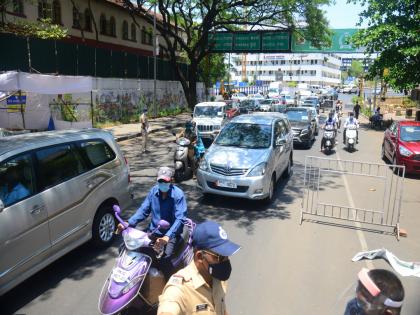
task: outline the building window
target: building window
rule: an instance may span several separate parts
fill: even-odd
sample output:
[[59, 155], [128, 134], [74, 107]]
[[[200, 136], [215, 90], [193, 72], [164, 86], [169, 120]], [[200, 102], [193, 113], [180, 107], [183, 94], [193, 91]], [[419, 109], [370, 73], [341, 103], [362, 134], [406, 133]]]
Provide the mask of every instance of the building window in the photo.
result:
[[131, 39], [132, 41], [136, 41], [136, 26], [133, 22], [131, 25]]
[[73, 11], [72, 9], [73, 15], [73, 28], [80, 28], [80, 16], [79, 12], [77, 8], [73, 6]]
[[147, 44], [147, 33], [146, 28], [147, 27], [143, 26], [141, 32], [141, 43], [143, 44]]
[[149, 45], [153, 45], [153, 32], [151, 28], [149, 28], [147, 35], [147, 42]]
[[116, 24], [115, 19], [112, 15], [110, 18], [109, 25], [109, 33], [107, 33], [111, 36], [116, 37]]
[[46, 0], [40, 0], [42, 1], [38, 1], [38, 17], [39, 19], [43, 19], [52, 18], [52, 8], [51, 3], [50, 3]]
[[122, 28], [122, 37], [124, 40], [128, 40], [128, 25], [127, 21], [123, 21]]
[[92, 21], [90, 11], [91, 10], [87, 9], [85, 11], [84, 18], [85, 16], [84, 23], [85, 21], [84, 25], [85, 23], [84, 28], [86, 31], [92, 31]]
[[13, 0], [13, 12], [17, 14], [22, 15], [24, 14], [24, 9], [23, 0]]
[[56, 24], [62, 24], [61, 13], [61, 6], [59, 1], [58, 0], [54, 0], [52, 6], [53, 9], [52, 14], [52, 22]]
[[100, 33], [106, 35], [107, 33], [107, 23], [106, 18], [104, 14], [101, 14], [100, 19]]

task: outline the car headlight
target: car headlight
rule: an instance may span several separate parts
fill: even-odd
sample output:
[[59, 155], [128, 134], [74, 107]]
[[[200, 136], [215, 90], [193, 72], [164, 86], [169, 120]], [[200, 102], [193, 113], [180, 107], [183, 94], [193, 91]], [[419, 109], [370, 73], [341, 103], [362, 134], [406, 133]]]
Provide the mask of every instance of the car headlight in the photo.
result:
[[405, 146], [399, 145], [399, 153], [404, 156], [407, 157], [411, 156], [413, 153], [413, 152], [404, 147]]
[[309, 128], [305, 129], [304, 129], [300, 132], [303, 134], [305, 134], [309, 132]]
[[213, 130], [220, 130], [221, 129], [221, 125], [214, 125], [213, 128]]
[[247, 176], [251, 177], [256, 176], [260, 176], [264, 175], [266, 170], [266, 165], [268, 165], [264, 162], [257, 165], [249, 172]]
[[206, 159], [204, 158], [203, 158], [200, 163], [199, 165], [199, 169], [203, 171], [208, 172], [209, 170], [208, 164]]

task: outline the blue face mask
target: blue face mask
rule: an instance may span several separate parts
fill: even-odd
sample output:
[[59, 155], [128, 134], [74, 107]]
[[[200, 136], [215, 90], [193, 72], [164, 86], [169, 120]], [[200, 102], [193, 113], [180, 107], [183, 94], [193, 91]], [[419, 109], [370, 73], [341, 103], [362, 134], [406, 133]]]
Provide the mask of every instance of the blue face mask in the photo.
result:
[[170, 188], [170, 183], [162, 182], [158, 182], [158, 186], [160, 191], [163, 192], [168, 192]]

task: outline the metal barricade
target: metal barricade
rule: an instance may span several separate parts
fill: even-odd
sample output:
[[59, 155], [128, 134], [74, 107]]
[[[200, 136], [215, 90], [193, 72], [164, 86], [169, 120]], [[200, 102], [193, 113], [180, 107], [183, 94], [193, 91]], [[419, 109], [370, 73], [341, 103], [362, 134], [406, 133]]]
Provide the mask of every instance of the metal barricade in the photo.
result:
[[[325, 220], [331, 224], [330, 220], [339, 221], [341, 226], [343, 222], [357, 222], [356, 228], [363, 228], [360, 224], [365, 224], [378, 228], [376, 230], [384, 232], [384, 228], [393, 230], [398, 240], [400, 229], [399, 222], [405, 172], [405, 166], [346, 160], [340, 160], [320, 157], [309, 156], [305, 157], [305, 165], [303, 177], [303, 191], [300, 224], [309, 217], [316, 217], [320, 220]], [[367, 203], [367, 206], [358, 206], [349, 192], [350, 182], [361, 187], [368, 185], [372, 186], [368, 190], [375, 193], [371, 196], [358, 196], [358, 203]], [[340, 197], [340, 202], [334, 202], [333, 193], [339, 194], [344, 187], [346, 195]], [[350, 203], [346, 205], [342, 200], [347, 198]]]

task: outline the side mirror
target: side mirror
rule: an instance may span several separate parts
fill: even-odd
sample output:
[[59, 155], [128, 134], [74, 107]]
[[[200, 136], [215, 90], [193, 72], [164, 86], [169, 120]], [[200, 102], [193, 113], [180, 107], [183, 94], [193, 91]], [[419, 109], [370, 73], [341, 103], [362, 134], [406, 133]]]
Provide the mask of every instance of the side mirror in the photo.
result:
[[158, 223], [158, 225], [160, 228], [161, 229], [165, 229], [165, 230], [169, 229], [170, 225], [170, 223], [164, 220], [160, 220]]
[[191, 113], [191, 117], [193, 117], [193, 113]]
[[282, 138], [283, 137], [279, 137], [276, 139], [275, 146], [277, 147], [282, 146], [286, 144], [286, 139]]
[[0, 212], [2, 212], [3, 211], [5, 207], [3, 202], [0, 198]]

